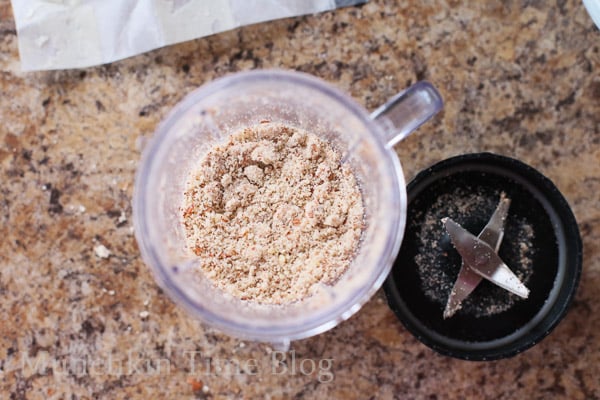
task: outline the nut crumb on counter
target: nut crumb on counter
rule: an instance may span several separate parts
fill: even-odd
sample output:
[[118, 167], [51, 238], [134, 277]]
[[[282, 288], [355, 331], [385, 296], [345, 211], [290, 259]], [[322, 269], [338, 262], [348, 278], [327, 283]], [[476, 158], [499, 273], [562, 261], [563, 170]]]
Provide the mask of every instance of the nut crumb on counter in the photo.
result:
[[99, 258], [103, 258], [104, 259], [110, 257], [111, 253], [109, 249], [105, 246], [101, 244], [94, 246], [94, 251], [95, 255]]

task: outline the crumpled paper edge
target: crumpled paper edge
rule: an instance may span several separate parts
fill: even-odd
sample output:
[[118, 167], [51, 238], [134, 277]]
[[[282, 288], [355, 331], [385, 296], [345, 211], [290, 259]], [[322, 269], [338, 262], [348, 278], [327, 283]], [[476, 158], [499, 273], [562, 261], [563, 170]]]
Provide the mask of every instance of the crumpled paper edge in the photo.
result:
[[317, 13], [341, 7], [363, 3], [368, 0], [143, 0], [12, 0], [22, 69], [26, 71], [83, 68], [113, 62], [162, 47], [222, 32], [246, 25], [295, 16]]

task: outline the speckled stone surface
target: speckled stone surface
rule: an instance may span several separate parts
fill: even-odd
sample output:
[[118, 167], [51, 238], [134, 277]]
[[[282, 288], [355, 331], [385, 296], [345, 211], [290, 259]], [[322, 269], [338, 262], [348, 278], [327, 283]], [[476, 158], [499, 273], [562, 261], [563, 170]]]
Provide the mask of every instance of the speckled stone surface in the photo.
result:
[[[16, 36], [9, 0], [0, 0], [0, 315], [0, 399], [319, 398], [367, 399], [556, 398], [579, 399], [600, 398], [600, 99], [600, 35], [579, 0], [482, 2], [372, 0], [366, 6], [261, 24], [169, 47], [105, 66], [76, 71], [20, 73]], [[511, 359], [484, 363], [465, 362], [440, 356], [418, 342], [400, 325], [379, 294], [356, 315], [327, 333], [291, 344], [294, 353], [277, 353], [265, 345], [238, 341], [202, 326], [176, 307], [159, 289], [140, 258], [131, 226], [132, 185], [142, 142], [151, 135], [160, 119], [187, 93], [207, 81], [230, 72], [269, 67], [296, 69], [314, 74], [347, 91], [370, 110], [415, 80], [426, 79], [438, 86], [447, 104], [443, 114], [396, 147], [408, 178], [441, 159], [466, 152], [489, 151], [521, 159], [551, 178], [569, 201], [578, 220], [584, 244], [584, 272], [576, 300], [563, 322], [541, 344]]]

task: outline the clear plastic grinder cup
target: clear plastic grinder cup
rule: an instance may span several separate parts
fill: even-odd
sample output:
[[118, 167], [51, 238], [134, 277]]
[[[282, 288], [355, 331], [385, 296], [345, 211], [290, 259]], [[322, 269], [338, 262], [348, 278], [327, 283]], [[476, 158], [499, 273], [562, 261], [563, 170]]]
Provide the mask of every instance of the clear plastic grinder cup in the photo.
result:
[[[435, 88], [427, 82], [419, 82], [398, 95], [371, 114], [345, 94], [315, 77], [295, 72], [265, 70], [234, 74], [211, 82], [194, 91], [178, 104], [160, 125], [144, 152], [136, 179], [133, 202], [135, 234], [144, 260], [151, 268], [158, 283], [175, 302], [209, 325], [231, 335], [247, 339], [282, 344], [324, 332], [354, 314], [380, 287], [388, 275], [400, 247], [406, 220], [406, 186], [401, 166], [392, 146], [442, 109], [442, 100]], [[269, 305], [240, 300], [224, 293], [200, 272], [198, 261], [186, 247], [185, 233], [181, 218], [182, 199], [189, 173], [211, 148], [226, 141], [231, 134], [243, 128], [256, 125], [265, 120], [288, 125], [312, 133], [327, 141], [341, 154], [341, 163], [348, 163], [360, 187], [364, 209], [364, 228], [358, 250], [346, 271], [332, 286], [324, 285], [313, 295], [300, 301], [282, 305]]]

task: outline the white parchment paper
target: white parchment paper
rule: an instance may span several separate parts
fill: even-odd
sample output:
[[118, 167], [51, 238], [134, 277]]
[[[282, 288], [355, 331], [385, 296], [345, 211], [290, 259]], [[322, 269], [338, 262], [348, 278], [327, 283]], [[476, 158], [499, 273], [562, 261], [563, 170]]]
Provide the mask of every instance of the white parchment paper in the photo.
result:
[[39, 70], [81, 68], [111, 62], [171, 44], [209, 35], [245, 25], [276, 19], [331, 10], [337, 7], [365, 2], [365, 0], [11, 0], [15, 16], [22, 70]]

